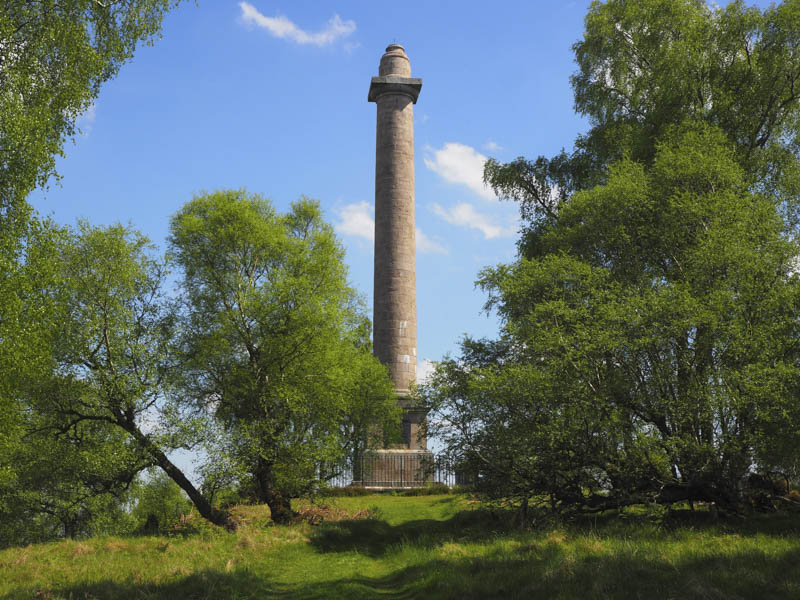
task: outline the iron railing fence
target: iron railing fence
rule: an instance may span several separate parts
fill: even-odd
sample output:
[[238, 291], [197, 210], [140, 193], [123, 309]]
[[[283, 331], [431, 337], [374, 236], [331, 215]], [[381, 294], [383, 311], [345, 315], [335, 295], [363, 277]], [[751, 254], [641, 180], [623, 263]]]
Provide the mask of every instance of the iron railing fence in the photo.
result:
[[368, 452], [357, 460], [330, 470], [331, 475], [325, 478], [331, 487], [359, 486], [375, 488], [407, 488], [422, 487], [433, 484], [443, 484], [449, 487], [469, 484], [469, 478], [451, 457], [424, 452], [414, 453]]

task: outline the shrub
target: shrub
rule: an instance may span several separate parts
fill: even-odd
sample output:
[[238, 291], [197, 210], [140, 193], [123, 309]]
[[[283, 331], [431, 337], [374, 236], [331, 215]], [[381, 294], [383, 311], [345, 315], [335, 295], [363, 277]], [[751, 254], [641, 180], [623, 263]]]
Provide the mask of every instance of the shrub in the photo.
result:
[[183, 515], [188, 514], [191, 508], [191, 504], [181, 489], [165, 474], [159, 470], [150, 472], [148, 478], [134, 489], [133, 494], [136, 503], [132, 515], [138, 520], [140, 530], [150, 533], [168, 528], [178, 523]]

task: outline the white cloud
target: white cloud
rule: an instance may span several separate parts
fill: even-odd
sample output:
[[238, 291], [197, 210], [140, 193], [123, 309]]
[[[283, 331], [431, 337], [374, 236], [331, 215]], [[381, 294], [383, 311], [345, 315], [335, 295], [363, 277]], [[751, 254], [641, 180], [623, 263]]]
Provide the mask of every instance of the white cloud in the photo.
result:
[[484, 143], [484, 148], [488, 151], [499, 151], [504, 149], [502, 146], [491, 140], [488, 140], [485, 145]]
[[434, 362], [428, 359], [424, 359], [418, 362], [416, 371], [417, 383], [420, 384], [425, 384], [432, 373], [435, 367]]
[[81, 130], [82, 137], [88, 137], [92, 130], [96, 117], [96, 105], [93, 101], [84, 112], [77, 118], [76, 123], [77, 127]]
[[[367, 202], [361, 202], [347, 205], [336, 211], [339, 219], [335, 225], [335, 230], [341, 234], [362, 238], [374, 242], [374, 206]], [[424, 254], [440, 253], [447, 254], [448, 249], [426, 235], [419, 227], [415, 229], [417, 251]]]
[[467, 203], [461, 203], [456, 205], [448, 210], [437, 204], [432, 205], [433, 212], [443, 218], [448, 222], [454, 225], [480, 230], [486, 239], [490, 239], [502, 237], [509, 237], [515, 235], [516, 231], [516, 225], [499, 225], [492, 216], [481, 213], [475, 210], [474, 205]]
[[356, 50], [361, 47], [361, 43], [359, 42], [346, 42], [344, 45], [344, 50], [348, 53], [346, 54], [351, 54]]
[[89, 106], [84, 112], [81, 116], [82, 119], [88, 122], [94, 122], [96, 117], [96, 105], [93, 101]]
[[247, 2], [240, 2], [241, 14], [241, 21], [247, 25], [254, 25], [264, 29], [277, 38], [286, 39], [299, 44], [309, 44], [320, 46], [331, 44], [340, 38], [348, 36], [356, 30], [356, 23], [351, 20], [343, 21], [337, 13], [329, 20], [325, 28], [316, 32], [310, 32], [303, 30], [285, 16], [268, 17], [260, 13], [257, 8]]
[[432, 158], [427, 157], [423, 160], [426, 166], [449, 182], [464, 185], [483, 198], [491, 200], [497, 197], [490, 188], [483, 183], [483, 170], [487, 157], [469, 146], [455, 142], [447, 142], [441, 149], [436, 150], [427, 146], [426, 151], [432, 154]]
[[416, 244], [416, 248], [419, 253], [428, 254], [438, 253], [441, 254], [449, 254], [449, 249], [428, 237], [420, 228], [416, 228], [415, 232]]
[[340, 221], [335, 224], [335, 230], [341, 234], [364, 238], [370, 241], [374, 241], [374, 220], [373, 216], [374, 210], [371, 204], [367, 202], [361, 202], [347, 205], [337, 211]]

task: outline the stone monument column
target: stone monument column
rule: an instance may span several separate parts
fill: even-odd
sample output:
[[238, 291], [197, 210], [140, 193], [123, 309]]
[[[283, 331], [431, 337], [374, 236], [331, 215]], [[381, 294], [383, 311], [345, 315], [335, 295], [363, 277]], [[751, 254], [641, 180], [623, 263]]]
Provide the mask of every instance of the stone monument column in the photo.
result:
[[409, 385], [416, 382], [417, 349], [414, 164], [413, 107], [421, 90], [422, 79], [411, 77], [410, 62], [402, 46], [392, 43], [380, 60], [379, 75], [372, 78], [367, 101], [377, 103], [375, 198], [374, 307], [374, 354], [388, 368], [401, 406], [404, 410], [404, 425], [403, 446], [408, 450], [426, 450], [426, 440], [420, 436], [419, 428], [425, 415], [410, 399]]

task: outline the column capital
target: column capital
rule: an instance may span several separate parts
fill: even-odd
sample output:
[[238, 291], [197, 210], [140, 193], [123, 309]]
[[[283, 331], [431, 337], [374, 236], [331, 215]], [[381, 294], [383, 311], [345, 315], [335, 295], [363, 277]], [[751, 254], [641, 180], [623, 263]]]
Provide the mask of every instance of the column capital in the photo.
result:
[[388, 94], [402, 94], [410, 97], [413, 103], [416, 103], [418, 97], [422, 86], [422, 79], [390, 75], [372, 77], [368, 95], [368, 102], [376, 102], [381, 95]]

